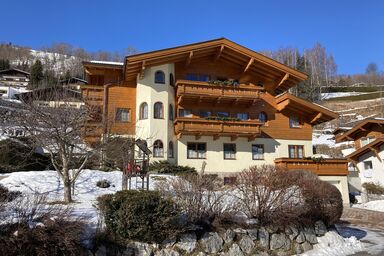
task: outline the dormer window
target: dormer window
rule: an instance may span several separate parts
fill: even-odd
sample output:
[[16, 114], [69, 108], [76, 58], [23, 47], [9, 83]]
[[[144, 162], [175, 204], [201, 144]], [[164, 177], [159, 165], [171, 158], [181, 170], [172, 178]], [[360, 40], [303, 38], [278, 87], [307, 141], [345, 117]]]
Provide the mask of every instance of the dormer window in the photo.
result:
[[165, 84], [165, 76], [164, 72], [159, 70], [160, 71], [156, 71], [155, 74], [155, 83], [161, 84]]

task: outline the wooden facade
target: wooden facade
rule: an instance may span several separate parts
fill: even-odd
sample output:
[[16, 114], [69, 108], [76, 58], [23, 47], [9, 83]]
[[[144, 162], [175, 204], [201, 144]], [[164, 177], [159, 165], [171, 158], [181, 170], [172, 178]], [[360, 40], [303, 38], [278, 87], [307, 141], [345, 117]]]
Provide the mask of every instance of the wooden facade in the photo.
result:
[[344, 159], [325, 159], [317, 161], [310, 159], [305, 159], [283, 158], [279, 158], [275, 160], [276, 165], [289, 171], [300, 170], [304, 170], [312, 172], [320, 176], [333, 176], [348, 175], [348, 160]]

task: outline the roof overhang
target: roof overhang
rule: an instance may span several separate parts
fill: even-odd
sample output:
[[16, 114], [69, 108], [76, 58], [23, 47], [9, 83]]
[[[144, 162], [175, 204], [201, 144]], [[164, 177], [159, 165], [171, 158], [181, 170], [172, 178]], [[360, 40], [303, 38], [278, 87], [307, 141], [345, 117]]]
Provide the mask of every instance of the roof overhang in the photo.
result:
[[285, 93], [275, 97], [278, 111], [289, 110], [294, 112], [303, 113], [309, 116], [309, 123], [313, 125], [319, 124], [325, 122], [330, 121], [338, 117], [338, 114], [328, 109], [321, 106], [297, 97], [289, 93]]
[[187, 66], [193, 60], [210, 56], [214, 62], [221, 58], [236, 63], [243, 68], [243, 73], [248, 72], [257, 74], [260, 76], [264, 76], [273, 81], [275, 85], [274, 89], [276, 94], [285, 91], [303, 81], [307, 79], [307, 75], [283, 64], [224, 38], [192, 44], [150, 52], [128, 56], [125, 59], [125, 76], [127, 80], [135, 80], [139, 74], [141, 76], [146, 68], [168, 63], [185, 62]]
[[360, 148], [357, 150], [348, 155], [347, 158], [353, 162], [357, 162], [359, 157], [367, 153], [372, 151], [379, 160], [381, 163], [382, 161], [382, 160], [379, 154], [380, 152], [380, 148], [383, 144], [384, 146], [384, 137], [383, 137], [375, 140], [361, 148]]
[[118, 70], [123, 71], [124, 66], [123, 63], [114, 62], [94, 61], [83, 61], [82, 64], [83, 62], [84, 69], [86, 73], [91, 75], [93, 74], [97, 74], [105, 70], [105, 69], [112, 70]]
[[355, 140], [360, 132], [364, 132], [370, 129], [368, 127], [372, 125], [377, 125], [381, 127], [384, 127], [384, 119], [366, 119], [360, 122], [351, 129], [340, 135], [335, 138], [337, 143], [339, 143], [345, 141], [351, 141]]

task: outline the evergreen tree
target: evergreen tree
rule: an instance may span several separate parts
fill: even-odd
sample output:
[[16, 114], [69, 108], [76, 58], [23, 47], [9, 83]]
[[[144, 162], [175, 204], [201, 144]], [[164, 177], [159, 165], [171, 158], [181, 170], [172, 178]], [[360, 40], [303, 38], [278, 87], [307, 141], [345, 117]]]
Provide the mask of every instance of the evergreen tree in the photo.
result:
[[0, 59], [0, 70], [5, 70], [10, 68], [10, 63], [8, 59]]
[[36, 60], [34, 64], [32, 65], [31, 69], [29, 87], [31, 89], [36, 89], [41, 83], [44, 77], [42, 64], [40, 60]]

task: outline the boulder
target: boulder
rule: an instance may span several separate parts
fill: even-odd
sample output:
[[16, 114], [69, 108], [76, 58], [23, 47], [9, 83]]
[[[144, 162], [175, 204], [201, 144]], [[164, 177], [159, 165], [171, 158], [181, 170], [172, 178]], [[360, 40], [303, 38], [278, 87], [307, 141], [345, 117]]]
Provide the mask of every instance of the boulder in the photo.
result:
[[243, 236], [239, 242], [239, 245], [242, 251], [248, 254], [250, 254], [254, 248], [255, 246], [255, 244], [251, 238], [247, 235], [243, 235]]
[[210, 254], [214, 254], [222, 250], [223, 248], [223, 239], [215, 232], [209, 232], [204, 234], [200, 241], [201, 245], [205, 252]]
[[[128, 247], [133, 248], [134, 252], [134, 255], [141, 256], [151, 256], [153, 253], [153, 249], [151, 245], [146, 243], [136, 242], [131, 243], [133, 244], [128, 245]], [[129, 248], [127, 248], [128, 250], [129, 252]]]
[[315, 228], [315, 233], [317, 236], [321, 236], [325, 235], [326, 231], [327, 233], [327, 228], [324, 223], [323, 221], [320, 220], [318, 221], [315, 222], [314, 230]]
[[273, 234], [271, 235], [270, 244], [270, 249], [272, 250], [276, 250], [280, 249], [285, 250], [289, 250], [291, 245], [291, 241], [288, 236], [283, 233], [278, 233], [280, 234]]
[[294, 242], [293, 250], [295, 251], [292, 251], [296, 254], [294, 255], [298, 255], [304, 252], [304, 251], [301, 244], [295, 243]]
[[173, 246], [176, 242], [176, 238], [166, 238], [161, 244], [162, 247], [164, 248], [168, 248]]
[[306, 241], [307, 241], [312, 244], [314, 244], [318, 243], [314, 228], [310, 227], [306, 227], [303, 232], [305, 236]]
[[196, 247], [197, 239], [196, 234], [192, 232], [192, 233], [183, 234], [175, 245], [176, 247], [185, 251], [188, 253], [191, 253]]
[[288, 235], [291, 240], [297, 239], [295, 238], [299, 235], [299, 231], [296, 227], [292, 226], [287, 228], [286, 229], [285, 233]]
[[234, 228], [234, 232], [240, 234], [247, 234], [247, 231], [244, 229], [240, 228], [236, 228], [235, 230]]
[[265, 228], [263, 227], [261, 228], [260, 228], [258, 232], [258, 236], [259, 242], [261, 247], [266, 248], [270, 249], [269, 248], [269, 234]]
[[161, 250], [156, 252], [155, 255], [156, 256], [180, 256], [180, 255], [177, 251], [170, 249], [163, 249]]
[[224, 242], [227, 243], [231, 242], [235, 239], [236, 235], [236, 234], [232, 229], [228, 229], [223, 235]]
[[301, 230], [296, 238], [296, 242], [301, 244], [302, 243], [306, 242], [305, 241], [305, 236], [303, 232]]
[[244, 254], [241, 250], [238, 244], [235, 243], [233, 244], [232, 245], [227, 252], [222, 255], [226, 256], [244, 256]]
[[257, 240], [258, 238], [258, 230], [256, 229], [250, 229], [248, 230], [247, 231], [247, 232], [249, 236], [252, 240]]
[[305, 252], [313, 249], [313, 247], [309, 242], [305, 242], [301, 245], [304, 251]]

